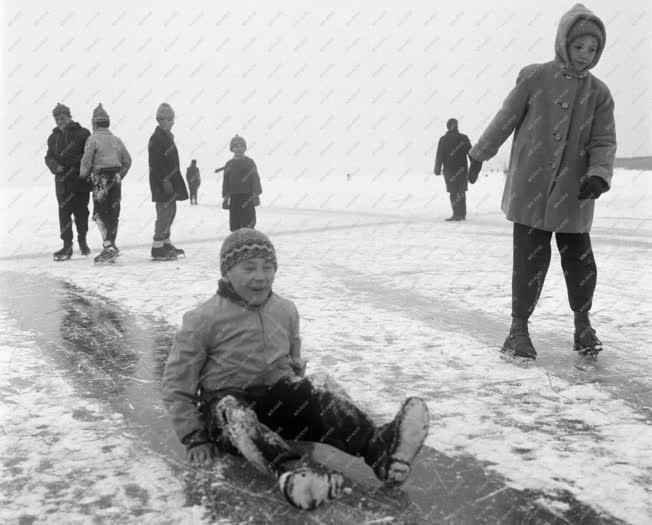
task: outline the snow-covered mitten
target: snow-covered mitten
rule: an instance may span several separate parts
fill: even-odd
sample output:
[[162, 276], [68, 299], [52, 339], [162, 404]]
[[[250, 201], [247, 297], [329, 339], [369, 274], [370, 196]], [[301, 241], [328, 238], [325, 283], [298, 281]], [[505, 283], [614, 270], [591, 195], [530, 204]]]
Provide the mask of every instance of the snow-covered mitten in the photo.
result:
[[403, 404], [395, 417], [391, 422], [381, 426], [372, 439], [369, 448], [371, 457], [366, 458], [367, 463], [372, 467], [377, 477], [388, 485], [396, 486], [405, 482], [409, 475], [413, 461], [421, 449], [429, 430], [429, 411], [427, 406], [421, 398], [415, 397], [410, 397]]
[[343, 475], [337, 472], [319, 469], [315, 466], [304, 466], [282, 473], [278, 480], [280, 490], [289, 503], [298, 508], [311, 511], [327, 501], [337, 499], [342, 496], [344, 480]]

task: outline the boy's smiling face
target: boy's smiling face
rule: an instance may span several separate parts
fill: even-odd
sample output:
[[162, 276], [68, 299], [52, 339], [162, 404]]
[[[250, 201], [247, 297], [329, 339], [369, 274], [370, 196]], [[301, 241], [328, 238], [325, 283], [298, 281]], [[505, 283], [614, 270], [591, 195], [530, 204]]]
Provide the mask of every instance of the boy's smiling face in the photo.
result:
[[594, 36], [584, 35], [573, 40], [568, 47], [568, 54], [571, 65], [576, 71], [580, 72], [586, 70], [594, 61], [598, 48], [598, 41]]
[[268, 260], [260, 257], [245, 260], [238, 263], [230, 270], [226, 273], [225, 280], [230, 283], [237, 294], [248, 303], [252, 305], [260, 305], [266, 300], [272, 288], [276, 271], [274, 264]]

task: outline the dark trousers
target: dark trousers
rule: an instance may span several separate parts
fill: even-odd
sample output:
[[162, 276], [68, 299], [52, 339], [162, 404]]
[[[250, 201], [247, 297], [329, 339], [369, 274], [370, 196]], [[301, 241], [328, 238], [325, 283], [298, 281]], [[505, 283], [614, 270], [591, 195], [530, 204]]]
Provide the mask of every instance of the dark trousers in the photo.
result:
[[89, 211], [88, 207], [90, 196], [90, 192], [76, 192], [72, 193], [66, 193], [57, 196], [60, 231], [60, 237], [66, 245], [72, 245], [73, 241], [72, 225], [74, 216], [74, 221], [77, 231], [78, 239], [85, 240], [88, 232], [88, 223]]
[[232, 232], [241, 228], [254, 228], [256, 224], [256, 213], [254, 205], [254, 196], [251, 194], [232, 194], [229, 199], [230, 223], [230, 229]]
[[156, 242], [170, 242], [171, 229], [176, 213], [176, 200], [165, 202], [155, 202], [157, 216], [155, 224], [155, 231], [153, 239]]
[[197, 203], [197, 195], [198, 189], [199, 188], [190, 186], [189, 188], [190, 198], [190, 202], [192, 205], [193, 201], [196, 205]]
[[257, 386], [244, 389], [226, 389], [207, 394], [203, 410], [210, 436], [223, 451], [232, 451], [234, 446], [224, 435], [221, 426], [224, 419], [220, 411], [221, 401], [227, 396], [233, 396], [241, 406], [253, 410], [266, 436], [257, 447], [272, 471], [274, 464], [299, 457], [284, 440], [299, 440], [326, 443], [354, 456], [363, 456], [369, 465], [385, 452], [386, 445], [378, 429], [367, 415], [357, 407], [339, 386], [335, 387], [310, 376], [297, 381], [283, 380], [269, 387]]
[[[515, 223], [513, 233], [512, 315], [527, 320], [535, 308], [542, 289], [551, 259], [551, 232], [541, 230]], [[565, 279], [570, 307], [575, 312], [590, 312], [597, 277], [597, 270], [593, 255], [589, 233], [556, 233], [555, 235]]]
[[453, 216], [462, 218], [466, 218], [466, 199], [465, 192], [451, 192], [449, 195], [452, 208], [453, 212]]
[[93, 184], [93, 218], [99, 229], [104, 242], [108, 242], [115, 243], [118, 229], [119, 218], [121, 207], [121, 182], [117, 181], [117, 171], [102, 171], [97, 173], [93, 174], [92, 180]]

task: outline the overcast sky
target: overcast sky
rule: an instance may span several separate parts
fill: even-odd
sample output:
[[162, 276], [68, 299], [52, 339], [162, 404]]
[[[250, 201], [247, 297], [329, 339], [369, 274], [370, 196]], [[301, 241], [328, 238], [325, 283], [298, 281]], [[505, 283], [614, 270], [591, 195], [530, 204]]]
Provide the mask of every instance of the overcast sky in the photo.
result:
[[[222, 165], [229, 158], [228, 141], [237, 132], [249, 142], [249, 154], [258, 162], [262, 173], [290, 176], [377, 172], [432, 172], [435, 140], [445, 131], [445, 120], [453, 115], [460, 120], [460, 129], [475, 141], [512, 87], [521, 66], [553, 59], [554, 39], [560, 17], [575, 2], [473, 1], [469, 2], [353, 2], [330, 3], [325, 7], [313, 7], [311, 2], [222, 3], [218, 2], [4, 2], [3, 105], [6, 138], [2, 142], [9, 160], [3, 178], [35, 181], [49, 175], [44, 165], [45, 141], [53, 126], [51, 110], [59, 100], [72, 108], [73, 118], [89, 128], [93, 108], [101, 101], [112, 118], [112, 130], [122, 137], [135, 159], [134, 169], [146, 173], [146, 143], [155, 126], [155, 112], [159, 102], [168, 101], [178, 114], [174, 131], [184, 166], [194, 157], [205, 171]], [[650, 1], [597, 0], [584, 3], [607, 24], [607, 45], [601, 61], [592, 72], [607, 83], [615, 99], [619, 156], [652, 155], [652, 53]], [[499, 151], [499, 164], [509, 155], [509, 142]]]

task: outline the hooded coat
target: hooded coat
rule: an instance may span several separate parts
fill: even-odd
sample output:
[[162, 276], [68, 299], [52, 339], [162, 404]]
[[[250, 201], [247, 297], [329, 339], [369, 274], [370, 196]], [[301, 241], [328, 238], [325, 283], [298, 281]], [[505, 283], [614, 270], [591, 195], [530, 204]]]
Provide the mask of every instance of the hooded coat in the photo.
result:
[[[555, 60], [546, 63], [528, 65], [519, 72], [516, 85], [508, 95], [501, 108], [470, 152], [471, 157], [480, 161], [491, 159], [510, 135], [514, 133], [508, 172], [501, 206], [508, 220], [542, 230], [566, 233], [585, 233], [591, 230], [595, 200], [578, 200], [579, 187], [588, 176], [597, 176], [604, 180], [606, 191], [610, 188], [616, 149], [616, 137], [614, 117], [614, 102], [607, 86], [588, 71], [597, 64], [603, 51], [606, 34], [603, 22], [582, 4], [578, 4], [562, 16], [555, 41]], [[604, 34], [593, 61], [584, 72], [573, 71], [567, 49], [567, 35], [575, 23], [584, 18], [594, 21]]]

